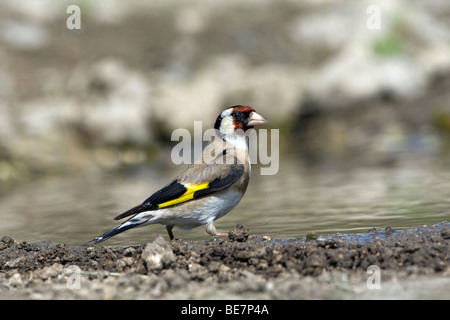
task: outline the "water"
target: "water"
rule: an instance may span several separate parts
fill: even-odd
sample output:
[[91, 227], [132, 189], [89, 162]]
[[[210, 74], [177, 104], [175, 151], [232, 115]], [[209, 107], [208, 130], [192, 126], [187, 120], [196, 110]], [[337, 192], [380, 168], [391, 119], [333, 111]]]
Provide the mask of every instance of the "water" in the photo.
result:
[[[388, 226], [396, 230], [408, 229], [450, 220], [450, 175], [449, 164], [435, 158], [417, 157], [408, 158], [390, 166], [359, 164], [308, 166], [295, 155], [280, 156], [281, 163], [278, 174], [271, 176], [260, 176], [258, 166], [253, 167], [251, 181], [246, 195], [237, 208], [215, 223], [219, 231], [230, 231], [239, 222], [250, 229], [250, 233], [284, 239], [301, 238], [313, 230], [316, 234], [340, 233], [365, 233], [371, 228], [383, 229]], [[150, 194], [167, 183], [169, 179], [181, 172], [182, 168], [174, 166], [166, 167], [155, 164], [111, 172], [91, 171], [76, 175], [44, 177], [5, 191], [0, 196], [0, 235], [8, 234], [19, 240], [33, 241], [44, 240], [76, 246], [94, 238], [117, 224], [112, 218], [146, 199]], [[167, 237], [164, 226], [154, 225], [127, 231], [109, 240], [104, 245], [133, 245], [151, 241], [157, 232]], [[210, 239], [202, 226], [190, 231], [173, 229], [176, 237], [192, 240]]]

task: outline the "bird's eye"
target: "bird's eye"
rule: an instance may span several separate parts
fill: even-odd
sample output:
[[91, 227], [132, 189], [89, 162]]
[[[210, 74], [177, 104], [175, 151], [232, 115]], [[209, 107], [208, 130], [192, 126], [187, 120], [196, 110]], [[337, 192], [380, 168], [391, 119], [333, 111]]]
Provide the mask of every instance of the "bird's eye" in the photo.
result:
[[236, 112], [234, 112], [230, 115], [232, 116], [234, 120], [239, 120], [241, 117], [240, 118], [241, 114], [242, 113]]

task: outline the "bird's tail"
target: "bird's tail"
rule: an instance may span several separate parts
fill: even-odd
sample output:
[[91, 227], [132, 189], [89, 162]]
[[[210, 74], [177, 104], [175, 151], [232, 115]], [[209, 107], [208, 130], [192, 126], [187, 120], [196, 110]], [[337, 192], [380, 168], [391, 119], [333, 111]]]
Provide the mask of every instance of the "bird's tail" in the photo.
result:
[[93, 239], [93, 240], [87, 242], [85, 245], [92, 243], [96, 244], [104, 241], [112, 237], [129, 229], [137, 227], [147, 222], [147, 220], [141, 221], [143, 220], [136, 220], [132, 219], [128, 221], [127, 221], [116, 227]]

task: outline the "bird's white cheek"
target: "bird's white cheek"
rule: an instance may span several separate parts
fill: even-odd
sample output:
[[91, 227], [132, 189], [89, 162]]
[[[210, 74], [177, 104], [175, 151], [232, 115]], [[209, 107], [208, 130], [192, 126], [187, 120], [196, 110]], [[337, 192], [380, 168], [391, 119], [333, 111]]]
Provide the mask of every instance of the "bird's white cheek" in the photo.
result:
[[232, 119], [229, 118], [231, 117], [225, 117], [222, 121], [221, 125], [221, 129], [222, 133], [227, 134], [233, 133], [234, 131], [234, 127]]

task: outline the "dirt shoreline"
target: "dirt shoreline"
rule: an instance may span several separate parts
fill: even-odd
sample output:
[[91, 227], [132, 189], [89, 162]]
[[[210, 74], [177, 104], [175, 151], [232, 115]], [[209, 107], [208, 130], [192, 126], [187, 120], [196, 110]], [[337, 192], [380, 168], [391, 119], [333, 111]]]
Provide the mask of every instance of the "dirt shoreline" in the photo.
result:
[[[42, 241], [31, 243], [15, 243], [11, 238], [3, 237], [0, 247], [0, 299], [312, 299], [450, 299], [450, 222], [442, 223], [404, 231], [397, 231], [387, 228], [383, 231], [370, 230], [366, 235], [349, 237], [338, 234], [289, 240], [267, 239], [257, 236], [248, 238], [248, 229], [238, 225], [229, 235], [228, 239], [214, 239], [202, 241], [187, 241], [179, 239], [169, 242], [158, 236], [153, 242], [135, 247], [108, 247], [104, 246], [74, 247]], [[369, 266], [375, 266], [375, 273], [367, 271]]]

